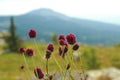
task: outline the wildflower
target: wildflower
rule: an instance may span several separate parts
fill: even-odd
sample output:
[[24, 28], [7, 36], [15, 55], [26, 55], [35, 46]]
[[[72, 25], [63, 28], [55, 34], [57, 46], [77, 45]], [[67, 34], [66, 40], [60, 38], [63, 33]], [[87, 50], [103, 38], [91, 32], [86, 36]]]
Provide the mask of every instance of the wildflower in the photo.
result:
[[32, 49], [27, 49], [26, 51], [26, 55], [31, 56], [35, 55], [34, 54], [34, 50]]
[[51, 43], [49, 43], [47, 47], [47, 51], [48, 50], [52, 52], [54, 51], [54, 45]]
[[49, 75], [49, 80], [52, 80], [53, 78], [53, 76], [51, 75]]
[[60, 34], [58, 40], [62, 40], [60, 39], [65, 40], [65, 36], [62, 34]]
[[63, 48], [59, 47], [59, 55], [63, 57], [64, 57], [68, 50], [68, 46], [66, 46], [62, 49]]
[[61, 46], [65, 45], [65, 42], [62, 38], [60, 41], [59, 39], [59, 43]]
[[21, 47], [19, 50], [20, 53], [24, 53], [25, 52], [25, 48]]
[[73, 34], [71, 33], [67, 35], [66, 38], [68, 43], [72, 45], [75, 43], [76, 43], [76, 36]]
[[62, 49], [63, 48], [59, 47], [59, 54], [61, 57], [62, 53]]
[[75, 43], [73, 46], [73, 50], [78, 50], [79, 46], [79, 44]]
[[70, 68], [70, 64], [68, 64], [66, 69], [68, 70]]
[[45, 55], [46, 59], [49, 59], [51, 55], [51, 51], [47, 50], [46, 51], [46, 57]]
[[44, 77], [44, 73], [42, 71], [40, 67], [37, 67], [34, 71], [35, 76], [39, 79], [42, 79]]
[[64, 57], [68, 50], [68, 46], [65, 46], [63, 52], [62, 56], [64, 59]]
[[20, 68], [21, 69], [23, 70], [24, 69], [24, 65], [21, 65]]
[[30, 32], [28, 33], [30, 38], [35, 38], [36, 36], [36, 31], [32, 29], [28, 31]]

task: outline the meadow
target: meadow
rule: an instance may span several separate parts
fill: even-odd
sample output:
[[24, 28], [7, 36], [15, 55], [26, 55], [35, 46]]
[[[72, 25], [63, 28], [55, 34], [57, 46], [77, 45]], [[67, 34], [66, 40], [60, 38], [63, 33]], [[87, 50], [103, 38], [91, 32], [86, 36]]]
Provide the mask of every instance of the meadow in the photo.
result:
[[[85, 57], [83, 56], [85, 55], [81, 56], [83, 63], [84, 70], [86, 71], [90, 69], [95, 69], [91, 67], [95, 65], [93, 65], [89, 66], [91, 65], [86, 65], [86, 61], [85, 63], [86, 60], [90, 61], [87, 64], [91, 62], [91, 63], [95, 63], [96, 66], [97, 64], [97, 62], [92, 62], [92, 61], [96, 60], [94, 59], [99, 60], [100, 64], [101, 65], [96, 68], [97, 69], [110, 67], [114, 67], [113, 66], [117, 68], [120, 68], [120, 46], [94, 46], [90, 45], [80, 44], [80, 48], [75, 52], [82, 53], [84, 54], [85, 52], [87, 53], [89, 57]], [[25, 63], [22, 55], [18, 52], [19, 53], [8, 53], [0, 54], [0, 80], [26, 80], [28, 74], [26, 72], [26, 65], [24, 69], [21, 69], [21, 65], [25, 65]], [[45, 64], [45, 57], [44, 59], [46, 47], [48, 45], [45, 43], [38, 43], [37, 42], [40, 53], [43, 57], [44, 58], [40, 58], [38, 52], [38, 51], [35, 46], [33, 42], [24, 42], [23, 45], [24, 46], [27, 48], [33, 48], [35, 51], [35, 55], [33, 57], [35, 61], [35, 63], [36, 65], [41, 67], [44, 72], [45, 72], [45, 67], [44, 62]], [[58, 47], [56, 43], [55, 47], [55, 51], [53, 52], [51, 57], [49, 61], [49, 72], [57, 72], [55, 71], [59, 72], [59, 69], [55, 62], [53, 58], [53, 54], [55, 56], [60, 65], [65, 64], [63, 59], [60, 58], [58, 54]], [[34, 75], [34, 70], [33, 72], [34, 67], [30, 58], [31, 57], [26, 57], [27, 59], [27, 61], [30, 66], [29, 65], [31, 75], [30, 80]], [[74, 62], [77, 67], [78, 72], [79, 71], [81, 67], [80, 66], [80, 62], [79, 60], [75, 60]], [[96, 55], [95, 57], [97, 58], [90, 58], [90, 57], [92, 53], [90, 52], [91, 48], [92, 50], [94, 49]], [[2, 50], [4, 47], [5, 46], [0, 46], [0, 50]], [[69, 52], [66, 54], [69, 55]], [[87, 60], [89, 59], [91, 60]], [[95, 60], [92, 60], [93, 59]]]

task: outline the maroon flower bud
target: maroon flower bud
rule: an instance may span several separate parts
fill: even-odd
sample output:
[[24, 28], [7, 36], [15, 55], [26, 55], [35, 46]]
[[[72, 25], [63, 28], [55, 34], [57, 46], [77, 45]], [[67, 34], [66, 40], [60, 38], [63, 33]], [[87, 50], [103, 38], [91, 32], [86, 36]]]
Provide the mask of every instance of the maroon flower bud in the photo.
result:
[[79, 44], [75, 43], [73, 46], [73, 50], [78, 50], [79, 46]]
[[68, 49], [68, 46], [65, 46], [64, 51], [64, 53], [67, 53]]
[[21, 69], [23, 70], [24, 69], [24, 65], [21, 65], [20, 68]]
[[76, 36], [73, 34], [71, 33], [66, 36], [66, 37], [68, 44], [74, 45], [72, 44], [76, 43]]
[[62, 49], [63, 48], [59, 47], [59, 54], [61, 57], [62, 53]]
[[21, 47], [19, 50], [20, 53], [24, 53], [25, 52], [25, 48]]
[[46, 51], [46, 57], [45, 55], [46, 59], [49, 59], [51, 55], [51, 51], [47, 50]]
[[49, 75], [49, 80], [52, 80], [53, 78], [53, 76], [51, 75]]
[[68, 49], [67, 45], [66, 47], [65, 45], [64, 50], [62, 54], [63, 59], [64, 58], [66, 53], [67, 53]]
[[54, 45], [51, 43], [49, 43], [47, 47], [47, 51], [48, 50], [52, 52], [54, 51]]
[[42, 72], [41, 68], [37, 67], [34, 71], [35, 76], [39, 79], [42, 79], [44, 77], [44, 73]]
[[61, 39], [65, 40], [65, 36], [62, 34], [60, 34], [58, 38], [58, 40], [62, 40]]
[[26, 51], [26, 55], [31, 56], [35, 55], [34, 54], [34, 50], [32, 49], [27, 49]]
[[59, 43], [61, 46], [65, 45], [65, 42], [62, 38], [61, 40], [60, 38]]
[[36, 31], [32, 29], [28, 31], [30, 32], [28, 33], [30, 38], [35, 38], [36, 36]]
[[66, 69], [68, 70], [70, 68], [70, 64], [68, 64]]

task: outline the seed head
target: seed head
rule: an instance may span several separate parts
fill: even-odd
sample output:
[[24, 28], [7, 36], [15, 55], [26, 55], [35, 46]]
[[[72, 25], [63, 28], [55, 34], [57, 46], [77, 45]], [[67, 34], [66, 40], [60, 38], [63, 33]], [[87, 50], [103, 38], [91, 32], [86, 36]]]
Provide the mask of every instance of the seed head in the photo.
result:
[[31, 30], [30, 29], [28, 33], [30, 38], [35, 38], [36, 36], [36, 31], [32, 29]]
[[25, 53], [25, 48], [21, 47], [19, 50], [20, 53]]
[[52, 52], [54, 51], [54, 45], [51, 43], [49, 43], [47, 47], [47, 51], [48, 50]]
[[79, 44], [75, 43], [73, 46], [73, 50], [78, 50], [79, 48]]
[[33, 56], [34, 54], [34, 50], [32, 49], [27, 49], [26, 51], [26, 55], [29, 56]]
[[60, 39], [65, 40], [65, 36], [62, 34], [60, 34], [58, 38], [58, 40], [62, 40]]
[[34, 73], [35, 75], [38, 79], [42, 79], [44, 77], [44, 73], [42, 71], [40, 67], [36, 67], [38, 68], [34, 69]]
[[76, 36], [73, 34], [71, 33], [66, 36], [66, 37], [68, 44], [73, 45], [75, 42], [76, 44]]

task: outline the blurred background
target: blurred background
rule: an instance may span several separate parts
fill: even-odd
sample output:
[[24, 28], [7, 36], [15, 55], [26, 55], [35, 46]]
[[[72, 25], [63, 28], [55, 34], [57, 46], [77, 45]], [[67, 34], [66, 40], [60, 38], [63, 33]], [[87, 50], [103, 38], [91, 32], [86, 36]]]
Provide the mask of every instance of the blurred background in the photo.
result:
[[[52, 42], [55, 44], [56, 48], [55, 53], [58, 53], [57, 46], [57, 37], [60, 33], [65, 35], [70, 33], [74, 33], [77, 37], [77, 41], [80, 45], [80, 49], [76, 52], [74, 56], [76, 65], [77, 65], [78, 70], [80, 69], [79, 60], [79, 56], [81, 56], [82, 54], [84, 64], [83, 65], [89, 77], [89, 79], [87, 80], [120, 80], [120, 34], [120, 13], [119, 9], [120, 5], [120, 1], [118, 0], [0, 0], [0, 80], [26, 80], [25, 78], [24, 71], [19, 70], [20, 66], [21, 65], [25, 63], [22, 59], [21, 61], [22, 56], [18, 55], [18, 50], [20, 46], [24, 46], [27, 48], [32, 48], [36, 49], [34, 46], [33, 40], [29, 39], [28, 32], [31, 28], [32, 29], [36, 30], [37, 34], [36, 40], [38, 44], [39, 48], [41, 48], [42, 55], [44, 55], [45, 50], [47, 42]], [[55, 62], [51, 62], [51, 71], [57, 66], [52, 64]], [[39, 57], [36, 56], [36, 59], [39, 60]], [[40, 63], [36, 63], [40, 65], [42, 64]], [[32, 74], [32, 69], [31, 72]]]

